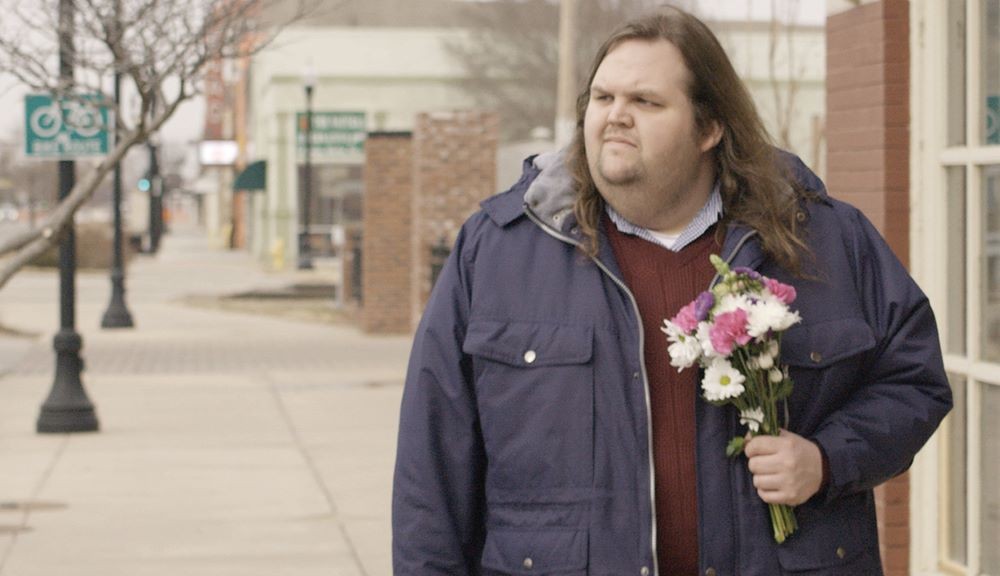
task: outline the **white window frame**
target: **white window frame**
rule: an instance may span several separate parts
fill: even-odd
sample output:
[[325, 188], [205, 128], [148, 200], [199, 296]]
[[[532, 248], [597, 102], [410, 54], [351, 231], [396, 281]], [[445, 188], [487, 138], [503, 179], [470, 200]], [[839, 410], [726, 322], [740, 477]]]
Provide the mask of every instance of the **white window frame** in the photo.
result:
[[980, 530], [981, 384], [1000, 385], [1000, 364], [972, 360], [980, 357], [981, 274], [983, 219], [979, 211], [982, 204], [982, 166], [1000, 163], [1000, 146], [982, 145], [981, 96], [981, 27], [980, 0], [966, 0], [966, 137], [964, 146], [947, 148], [947, 81], [947, 3], [940, 0], [912, 0], [910, 4], [911, 42], [911, 224], [910, 229], [911, 271], [932, 302], [943, 343], [948, 342], [947, 209], [946, 167], [965, 168], [966, 215], [966, 355], [945, 354], [945, 369], [966, 379], [967, 503], [966, 507], [967, 567], [952, 565], [945, 558], [947, 535], [940, 525], [946, 513], [947, 457], [946, 428], [945, 424], [917, 457], [912, 468], [910, 506], [911, 528], [910, 564], [913, 575], [979, 575], [982, 546]]

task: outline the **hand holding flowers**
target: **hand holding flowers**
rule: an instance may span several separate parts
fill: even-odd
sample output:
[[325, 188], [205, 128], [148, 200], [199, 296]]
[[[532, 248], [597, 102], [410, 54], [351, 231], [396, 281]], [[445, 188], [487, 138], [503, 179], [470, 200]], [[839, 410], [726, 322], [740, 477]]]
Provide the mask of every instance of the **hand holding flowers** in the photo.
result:
[[[788, 467], [785, 456], [791, 451], [811, 449], [794, 442], [790, 435], [809, 444], [819, 454], [819, 449], [809, 441], [780, 429], [777, 406], [791, 394], [792, 383], [785, 368], [778, 365], [781, 333], [801, 320], [798, 314], [788, 308], [797, 296], [793, 287], [763, 276], [752, 270], [737, 268], [732, 270], [717, 254], [710, 258], [721, 280], [682, 309], [672, 319], [664, 321], [663, 330], [667, 336], [672, 365], [681, 370], [699, 364], [704, 370], [702, 388], [705, 399], [715, 405], [733, 404], [739, 412], [741, 424], [747, 426], [750, 438], [759, 435], [778, 437], [779, 443], [763, 442], [754, 447], [754, 480], [763, 497], [767, 494], [775, 540], [780, 543], [798, 528], [791, 506], [775, 503], [786, 496], [783, 492], [771, 498], [772, 492], [787, 487]], [[727, 455], [734, 457], [744, 451], [745, 437], [732, 438], [726, 450]], [[797, 497], [804, 494], [813, 482], [809, 475], [801, 475], [807, 485], [793, 489]], [[793, 468], [802, 460], [795, 458]], [[785, 447], [780, 442], [793, 442]]]

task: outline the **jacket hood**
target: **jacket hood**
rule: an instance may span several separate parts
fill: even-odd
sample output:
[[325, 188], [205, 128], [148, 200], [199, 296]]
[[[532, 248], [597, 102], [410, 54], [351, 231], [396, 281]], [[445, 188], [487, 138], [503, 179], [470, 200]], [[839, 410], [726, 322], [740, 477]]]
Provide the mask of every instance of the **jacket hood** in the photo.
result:
[[[565, 222], [566, 215], [572, 212], [575, 196], [574, 180], [566, 164], [569, 152], [566, 148], [529, 157], [523, 162], [523, 172], [519, 181], [506, 192], [493, 197], [481, 203], [484, 210], [498, 225], [504, 226], [521, 216], [526, 205], [539, 218], [556, 229], [560, 229]], [[809, 192], [819, 201], [829, 203], [825, 186], [816, 174], [806, 166], [797, 155], [777, 148], [778, 156], [787, 166], [792, 177], [802, 188]]]

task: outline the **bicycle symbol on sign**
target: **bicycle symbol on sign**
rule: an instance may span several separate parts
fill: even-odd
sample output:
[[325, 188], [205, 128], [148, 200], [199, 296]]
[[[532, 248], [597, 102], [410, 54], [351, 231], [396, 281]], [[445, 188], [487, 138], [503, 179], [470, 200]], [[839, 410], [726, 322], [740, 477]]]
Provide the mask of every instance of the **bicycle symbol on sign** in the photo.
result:
[[50, 104], [39, 108], [33, 111], [29, 119], [31, 130], [40, 138], [46, 139], [54, 137], [62, 131], [64, 124], [68, 130], [83, 138], [91, 138], [100, 133], [102, 128], [102, 120], [100, 112], [96, 107], [90, 106], [78, 101], [70, 100], [66, 101], [54, 101]]

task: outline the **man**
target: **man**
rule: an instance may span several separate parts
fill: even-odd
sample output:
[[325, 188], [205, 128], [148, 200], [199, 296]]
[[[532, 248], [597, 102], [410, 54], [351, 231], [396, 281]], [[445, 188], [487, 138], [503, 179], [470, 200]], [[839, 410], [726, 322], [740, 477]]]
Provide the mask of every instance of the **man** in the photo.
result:
[[[462, 229], [417, 331], [403, 399], [393, 502], [395, 574], [465, 574], [676, 575], [881, 574], [872, 488], [905, 470], [951, 406], [934, 320], [926, 299], [868, 221], [856, 210], [827, 196], [821, 182], [795, 157], [774, 151], [748, 94], [714, 36], [701, 22], [680, 10], [671, 9], [624, 25], [601, 47], [578, 105], [577, 133], [570, 150], [526, 161], [525, 175], [511, 190], [487, 200]], [[733, 409], [712, 406], [699, 397], [697, 372], [672, 369], [660, 324], [712, 283], [711, 253], [796, 286], [802, 323], [785, 333], [781, 356], [795, 383], [781, 437], [757, 437], [748, 443], [745, 458], [728, 459], [723, 452], [729, 438], [746, 432]], [[800, 529], [781, 545], [772, 540], [767, 503], [794, 504]]]

